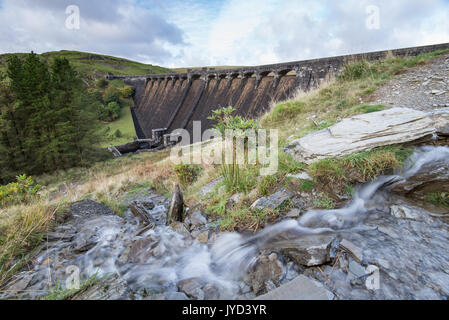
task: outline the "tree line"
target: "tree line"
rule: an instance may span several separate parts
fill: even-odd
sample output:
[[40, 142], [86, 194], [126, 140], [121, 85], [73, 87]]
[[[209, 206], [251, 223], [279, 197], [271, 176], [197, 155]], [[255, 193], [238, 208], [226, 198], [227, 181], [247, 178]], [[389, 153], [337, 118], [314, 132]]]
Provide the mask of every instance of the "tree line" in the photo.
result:
[[6, 74], [0, 75], [0, 183], [6, 183], [25, 173], [29, 175], [39, 174], [56, 170], [86, 165], [95, 159], [99, 155], [93, 146], [95, 142], [96, 116], [87, 93], [87, 89], [76, 71], [65, 58], [57, 58], [50, 64], [40, 59], [38, 55], [32, 52], [23, 59], [13, 56], [8, 62]]

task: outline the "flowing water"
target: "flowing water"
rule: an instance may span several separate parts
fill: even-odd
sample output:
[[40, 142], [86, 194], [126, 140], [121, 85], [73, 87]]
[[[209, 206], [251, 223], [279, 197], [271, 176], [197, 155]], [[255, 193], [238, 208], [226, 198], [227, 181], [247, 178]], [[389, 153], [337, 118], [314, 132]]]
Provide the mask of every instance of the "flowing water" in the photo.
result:
[[[80, 269], [82, 277], [97, 275], [114, 274], [125, 280], [130, 288], [135, 292], [145, 291], [150, 293], [173, 292], [178, 290], [177, 283], [184, 279], [198, 278], [217, 287], [221, 293], [221, 298], [236, 298], [241, 292], [241, 284], [244, 277], [257, 260], [259, 252], [265, 248], [278, 249], [276, 243], [280, 241], [292, 240], [313, 235], [330, 234], [367, 235], [358, 241], [371, 241], [370, 245], [380, 247], [388, 244], [388, 241], [380, 242], [383, 238], [373, 230], [386, 221], [391, 225], [395, 224], [389, 214], [379, 210], [387, 200], [389, 187], [414, 175], [424, 166], [433, 162], [449, 159], [449, 147], [424, 147], [418, 149], [411, 157], [402, 170], [395, 175], [380, 177], [376, 180], [358, 188], [352, 200], [344, 208], [333, 210], [310, 210], [297, 220], [285, 220], [270, 226], [251, 236], [235, 233], [222, 233], [211, 245], [207, 245], [185, 236], [164, 225], [160, 225], [143, 233], [139, 231], [139, 222], [128, 212], [125, 218], [110, 215], [106, 216], [76, 217], [74, 223], [62, 227], [65, 233], [73, 236], [72, 240], [50, 243], [46, 251], [38, 257], [34, 266], [34, 274], [39, 275], [30, 282], [30, 286], [38, 287], [38, 282], [47, 283], [49, 276], [51, 281], [63, 281], [67, 276], [65, 272], [67, 266], [74, 265]], [[439, 224], [435, 236], [436, 241], [428, 251], [445, 246], [449, 237], [446, 226]], [[165, 214], [167, 202], [158, 198], [152, 200], [158, 205], [151, 211], [155, 216]], [[370, 216], [382, 220], [373, 228], [373, 224], [363, 225]], [[421, 242], [422, 238], [418, 237], [415, 230], [409, 237], [409, 241]], [[382, 253], [394, 255], [394, 247], [403, 245], [390, 242], [391, 250]], [[412, 254], [416, 248], [411, 248], [410, 252], [402, 253], [404, 259], [408, 259], [406, 254]], [[440, 263], [445, 266], [449, 261], [446, 256]], [[446, 278], [439, 275], [438, 281], [446, 283]], [[410, 228], [425, 228], [422, 226], [409, 225]], [[438, 256], [438, 252], [430, 253], [431, 257]], [[352, 297], [347, 291], [343, 296]], [[361, 295], [355, 297], [370, 298]]]

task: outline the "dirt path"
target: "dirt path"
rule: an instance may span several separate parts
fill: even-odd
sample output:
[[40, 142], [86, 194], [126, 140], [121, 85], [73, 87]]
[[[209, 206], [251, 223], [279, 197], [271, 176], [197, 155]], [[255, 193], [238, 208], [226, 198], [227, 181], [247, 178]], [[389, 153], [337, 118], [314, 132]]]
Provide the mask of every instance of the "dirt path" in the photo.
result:
[[433, 112], [441, 108], [449, 108], [449, 53], [448, 53], [432, 59], [425, 64], [407, 70], [403, 73], [396, 76], [370, 96], [367, 101], [374, 104], [382, 104], [391, 107], [406, 107], [420, 110], [428, 112]]

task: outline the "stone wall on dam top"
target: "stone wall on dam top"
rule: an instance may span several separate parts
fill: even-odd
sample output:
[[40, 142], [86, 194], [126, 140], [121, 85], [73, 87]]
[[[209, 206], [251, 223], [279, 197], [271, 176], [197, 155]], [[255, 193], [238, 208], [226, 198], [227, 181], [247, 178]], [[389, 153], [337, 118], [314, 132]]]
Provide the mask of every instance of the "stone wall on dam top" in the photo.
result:
[[443, 44], [367, 53], [277, 64], [224, 70], [205, 69], [199, 70], [189, 70], [185, 73], [156, 74], [136, 77], [108, 76], [109, 79], [121, 79], [135, 88], [134, 100], [135, 106], [132, 110], [133, 119], [138, 139], [150, 139], [154, 137], [153, 130], [157, 130], [163, 134], [168, 134], [177, 129], [186, 129], [191, 132], [193, 127], [193, 121], [201, 121], [203, 132], [214, 124], [208, 118], [215, 109], [232, 105], [237, 109], [237, 114], [247, 118], [257, 118], [267, 112], [272, 101], [281, 101], [289, 98], [298, 90], [306, 91], [318, 87], [324, 81], [337, 74], [348, 63], [362, 59], [371, 60], [378, 60], [384, 58], [389, 54], [397, 56], [416, 56], [421, 54], [449, 48], [449, 43]]

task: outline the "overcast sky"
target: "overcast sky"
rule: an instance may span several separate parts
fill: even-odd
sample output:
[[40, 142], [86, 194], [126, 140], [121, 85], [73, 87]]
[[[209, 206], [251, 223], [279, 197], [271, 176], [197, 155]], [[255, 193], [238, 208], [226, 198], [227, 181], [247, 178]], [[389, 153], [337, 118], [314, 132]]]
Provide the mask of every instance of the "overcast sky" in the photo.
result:
[[[34, 51], [39, 53], [63, 49], [94, 52], [123, 57], [143, 62], [172, 67], [216, 65], [257, 65], [361, 52], [449, 42], [449, 0], [257, 0], [54, 0], [0, 0], [0, 53]], [[68, 20], [71, 28], [67, 28], [67, 19], [73, 17], [65, 12], [68, 5], [77, 5], [80, 11], [80, 29], [74, 28], [73, 19]]]

